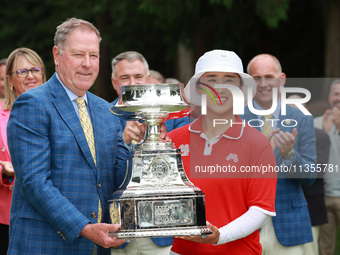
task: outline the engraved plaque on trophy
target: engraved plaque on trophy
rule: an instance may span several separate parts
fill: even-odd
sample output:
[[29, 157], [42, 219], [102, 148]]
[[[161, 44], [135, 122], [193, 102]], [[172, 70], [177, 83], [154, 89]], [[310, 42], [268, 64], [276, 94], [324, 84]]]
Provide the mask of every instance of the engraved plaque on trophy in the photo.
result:
[[113, 198], [110, 202], [111, 222], [121, 224], [121, 231], [114, 234], [123, 239], [146, 237], [181, 236], [190, 235], [206, 235], [211, 233], [210, 229], [206, 227], [205, 206], [204, 195], [200, 189], [192, 184], [188, 179], [183, 168], [180, 150], [172, 149], [172, 143], [159, 140], [159, 124], [168, 119], [180, 118], [187, 115], [190, 107], [183, 99], [182, 94], [183, 89], [182, 84], [147, 84], [143, 85], [131, 85], [121, 87], [121, 97], [123, 104], [112, 107], [111, 112], [127, 120], [138, 120], [146, 123], [147, 130], [143, 140], [134, 146], [133, 158], [128, 161], [132, 169], [126, 177], [126, 182], [113, 194]]

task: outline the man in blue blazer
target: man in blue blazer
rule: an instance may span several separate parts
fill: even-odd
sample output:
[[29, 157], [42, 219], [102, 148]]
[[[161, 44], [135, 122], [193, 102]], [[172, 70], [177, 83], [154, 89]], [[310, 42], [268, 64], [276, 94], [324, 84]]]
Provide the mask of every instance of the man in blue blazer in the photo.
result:
[[[53, 50], [56, 72], [48, 82], [21, 95], [14, 103], [8, 125], [8, 143], [16, 176], [10, 219], [10, 242], [8, 254], [59, 254], [109, 254], [110, 249], [102, 249], [118, 246], [125, 242], [109, 236], [109, 231], [119, 231], [120, 225], [100, 223], [109, 221], [108, 200], [121, 183], [125, 173], [125, 161], [129, 151], [118, 133], [119, 129], [118, 120], [109, 110], [110, 104], [87, 91], [93, 84], [99, 72], [99, 50], [100, 36], [98, 31], [90, 22], [73, 18], [64, 22], [57, 28]], [[75, 101], [79, 96], [85, 100], [86, 110], [92, 123], [95, 148], [95, 157], [93, 157], [78, 115], [78, 107]], [[127, 137], [126, 144], [130, 143], [131, 139]]]
[[[312, 116], [304, 115], [300, 110], [287, 106], [286, 116], [281, 114], [280, 100], [276, 109], [273, 113], [270, 120], [266, 120], [250, 111], [248, 106], [245, 107], [245, 113], [243, 117], [246, 121], [253, 120], [260, 120], [271, 123], [272, 131], [268, 138], [271, 142], [276, 158], [277, 166], [283, 169], [291, 169], [291, 171], [278, 173], [276, 197], [276, 216], [265, 227], [261, 229], [260, 235], [261, 243], [263, 247], [263, 254], [274, 254], [278, 255], [285, 254], [303, 254], [303, 244], [313, 241], [310, 220], [307, 204], [302, 189], [301, 184], [309, 185], [313, 183], [315, 179], [316, 173], [308, 170], [315, 164], [316, 158], [316, 151], [315, 140]], [[286, 77], [282, 71], [280, 63], [275, 56], [267, 54], [261, 54], [254, 57], [248, 65], [248, 73], [253, 76], [257, 83], [257, 89], [253, 103], [254, 108], [258, 110], [267, 110], [271, 108], [273, 101], [273, 88], [277, 88], [278, 99], [280, 96], [280, 86], [285, 85]], [[260, 131], [262, 127], [257, 127]]]

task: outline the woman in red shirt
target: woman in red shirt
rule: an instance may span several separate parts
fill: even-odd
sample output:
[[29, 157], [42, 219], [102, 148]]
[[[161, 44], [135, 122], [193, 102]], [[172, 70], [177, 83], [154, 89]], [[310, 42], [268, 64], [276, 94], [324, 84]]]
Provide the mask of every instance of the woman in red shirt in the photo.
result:
[[[198, 236], [175, 238], [170, 254], [260, 254], [262, 250], [259, 240], [259, 229], [266, 224], [269, 218], [275, 215], [276, 172], [264, 174], [265, 169], [275, 170], [276, 163], [273, 150], [267, 138], [254, 128], [249, 126], [233, 113], [233, 101], [238, 99], [224, 86], [216, 86], [216, 84], [227, 84], [233, 88], [246, 91], [250, 87], [255, 92], [255, 82], [252, 77], [244, 73], [241, 60], [234, 52], [222, 50], [215, 50], [206, 53], [197, 61], [195, 74], [185, 88], [185, 94], [190, 103], [197, 106], [206, 108], [207, 112], [203, 114], [190, 124], [174, 130], [168, 134], [177, 147], [181, 149], [184, 168], [189, 179], [205, 193], [207, 226], [214, 232], [205, 238]], [[203, 94], [206, 99], [205, 105], [201, 105]]]

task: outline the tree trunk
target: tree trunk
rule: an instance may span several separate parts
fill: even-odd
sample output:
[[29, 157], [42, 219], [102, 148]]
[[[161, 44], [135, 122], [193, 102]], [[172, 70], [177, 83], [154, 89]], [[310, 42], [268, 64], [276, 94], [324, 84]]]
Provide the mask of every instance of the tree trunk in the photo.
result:
[[[333, 78], [340, 77], [340, 1], [338, 0], [336, 1], [325, 1], [325, 11], [324, 15], [325, 19], [325, 78]], [[324, 84], [322, 91], [322, 99], [327, 98], [328, 96], [330, 84]]]
[[176, 75], [180, 81], [186, 85], [187, 83], [194, 73], [194, 67], [193, 52], [180, 42], [178, 45], [178, 55], [177, 60]]
[[207, 30], [205, 31], [201, 31], [193, 41], [194, 45], [195, 46], [190, 49], [182, 43], [178, 43], [178, 56], [177, 71], [180, 81], [186, 85], [190, 78], [194, 75], [195, 71], [195, 66], [198, 59], [206, 52], [213, 48], [213, 42], [211, 38], [213, 38], [213, 30]]
[[106, 41], [110, 37], [104, 36], [109, 33], [107, 29], [110, 23], [110, 16], [108, 10], [98, 15], [97, 21], [98, 27], [102, 37], [102, 41], [100, 47], [100, 70], [95, 86], [94, 93], [98, 96], [110, 102], [111, 102], [118, 96], [113, 88], [111, 81], [111, 60], [112, 56], [110, 54], [110, 48]]

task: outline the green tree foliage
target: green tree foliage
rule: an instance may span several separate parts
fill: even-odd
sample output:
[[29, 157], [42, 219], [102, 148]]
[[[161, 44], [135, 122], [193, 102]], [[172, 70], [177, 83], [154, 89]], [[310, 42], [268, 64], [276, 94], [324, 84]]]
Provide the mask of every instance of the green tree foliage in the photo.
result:
[[[129, 0], [125, 1], [115, 0], [76, 0], [72, 1], [66, 0], [49, 0], [43, 1], [35, 0], [17, 1], [3, 0], [0, 10], [0, 22], [1, 26], [0, 39], [1, 44], [0, 53], [2, 57], [8, 55], [12, 49], [23, 46], [33, 48], [48, 61], [47, 65], [53, 68], [53, 61], [51, 61], [51, 49], [53, 45], [53, 38], [56, 26], [66, 19], [73, 16], [86, 19], [98, 25], [101, 19], [106, 19], [102, 27], [103, 39], [116, 54], [129, 47], [149, 50], [147, 45], [152, 45], [151, 49], [155, 49], [155, 42], [167, 47], [167, 51], [164, 57], [168, 60], [173, 60], [178, 41], [182, 40], [192, 47], [196, 46], [192, 39], [196, 37], [198, 31], [207, 32], [216, 26], [220, 27], [215, 34], [225, 31], [227, 20], [234, 19], [237, 23], [237, 16], [246, 9], [249, 13], [253, 7], [245, 1], [221, 0], [212, 0], [208, 1], [198, 0]], [[287, 6], [290, 0], [256, 0], [256, 12], [265, 19], [269, 26], [277, 25], [281, 18], [286, 18]], [[214, 38], [207, 38], [207, 40], [219, 40], [219, 36], [214, 34]], [[268, 8], [263, 8], [259, 6], [268, 6]]]
[[256, 13], [265, 21], [268, 26], [269, 27], [276, 28], [281, 20], [287, 20], [288, 14], [287, 15], [288, 12], [291, 0], [257, 0], [256, 3]]
[[[83, 18], [95, 24], [100, 30], [103, 40], [101, 46], [101, 70], [93, 92], [111, 101], [115, 96], [110, 79], [111, 73], [110, 62], [113, 57], [122, 51], [133, 50], [141, 52], [147, 59], [151, 68], [159, 71], [167, 77], [176, 75], [176, 65], [179, 42], [185, 46], [194, 53], [194, 63], [203, 52], [216, 48], [228, 49], [236, 51], [246, 64], [254, 54], [262, 52], [269, 52], [279, 57], [287, 74], [312, 76], [312, 70], [314, 75], [322, 75], [322, 65], [305, 65], [311, 63], [308, 52], [315, 52], [313, 58], [320, 63], [323, 57], [322, 32], [321, 0], [313, 0], [309, 2], [285, 0], [145, 0], [47, 0], [43, 1], [33, 0], [24, 0], [18, 1], [2, 0], [0, 11], [0, 57], [6, 57], [13, 50], [18, 47], [28, 47], [33, 49], [41, 55], [47, 67], [48, 76], [52, 75], [54, 68], [52, 53], [53, 39], [56, 27], [63, 21], [70, 17]], [[319, 20], [300, 18], [312, 16], [316, 14]], [[303, 15], [307, 11], [309, 15]]]

